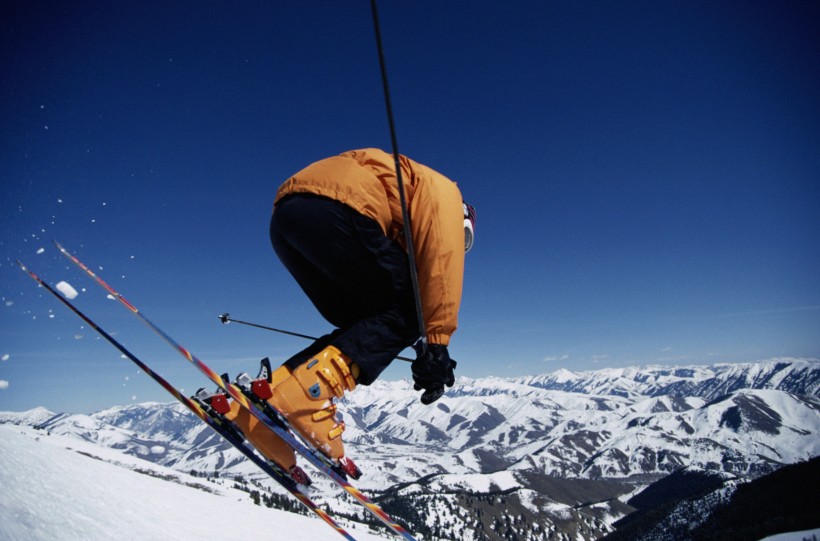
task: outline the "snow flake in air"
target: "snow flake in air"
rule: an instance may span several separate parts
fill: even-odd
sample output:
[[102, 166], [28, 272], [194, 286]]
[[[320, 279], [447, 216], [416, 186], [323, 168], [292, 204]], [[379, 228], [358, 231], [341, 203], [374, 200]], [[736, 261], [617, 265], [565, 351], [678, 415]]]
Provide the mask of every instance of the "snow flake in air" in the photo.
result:
[[56, 289], [60, 291], [67, 299], [71, 300], [77, 297], [78, 293], [76, 289], [68, 283], [64, 281], [60, 281], [56, 286]]

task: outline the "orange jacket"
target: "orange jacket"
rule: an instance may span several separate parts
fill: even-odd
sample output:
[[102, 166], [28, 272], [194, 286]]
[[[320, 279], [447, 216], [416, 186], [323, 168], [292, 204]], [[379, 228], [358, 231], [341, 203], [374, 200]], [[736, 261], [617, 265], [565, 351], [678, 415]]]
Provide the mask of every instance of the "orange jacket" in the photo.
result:
[[[455, 183], [439, 173], [401, 155], [402, 178], [411, 224], [424, 318], [429, 343], [447, 345], [457, 327], [457, 317], [461, 300], [464, 265], [464, 240], [462, 196]], [[351, 151], [313, 163], [287, 180], [277, 191], [276, 201], [292, 193], [309, 193], [332, 198], [375, 220], [388, 237], [404, 245], [402, 213], [393, 155], [377, 149], [364, 149]]]

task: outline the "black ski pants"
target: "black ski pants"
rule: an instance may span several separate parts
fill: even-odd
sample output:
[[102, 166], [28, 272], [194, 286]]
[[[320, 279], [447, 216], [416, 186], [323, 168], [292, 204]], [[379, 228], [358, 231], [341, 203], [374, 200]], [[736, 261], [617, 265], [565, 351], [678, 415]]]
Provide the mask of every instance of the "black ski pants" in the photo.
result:
[[337, 328], [285, 362], [292, 368], [301, 365], [328, 345], [334, 345], [360, 366], [359, 384], [371, 384], [402, 350], [417, 340], [419, 333], [407, 254], [400, 245], [386, 236], [376, 221], [335, 200], [307, 194], [293, 194], [277, 202], [271, 221], [270, 238], [276, 254], [324, 318]]

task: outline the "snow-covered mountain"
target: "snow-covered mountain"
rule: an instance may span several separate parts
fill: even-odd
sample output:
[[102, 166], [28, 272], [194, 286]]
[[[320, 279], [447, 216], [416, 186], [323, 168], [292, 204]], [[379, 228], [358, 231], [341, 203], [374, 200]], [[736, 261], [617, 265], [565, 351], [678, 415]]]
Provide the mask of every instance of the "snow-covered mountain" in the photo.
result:
[[25, 412], [0, 412], [0, 424], [11, 424], [32, 426], [46, 421], [54, 417], [56, 414], [43, 407], [38, 407]]
[[[610, 371], [584, 373], [585, 387], [598, 393], [547, 389], [531, 383], [559, 379], [566, 375], [549, 375], [541, 378], [461, 380], [455, 389], [431, 407], [421, 407], [407, 384], [382, 382], [351, 394], [347, 405], [348, 441], [357, 447], [355, 457], [378, 455], [407, 456], [407, 445], [413, 446], [413, 459], [384, 470], [389, 482], [442, 471], [455, 474], [486, 473], [500, 470], [531, 471], [562, 477], [622, 479], [646, 475], [664, 475], [685, 466], [718, 469], [752, 477], [786, 464], [815, 456], [820, 452], [820, 399], [817, 395], [820, 378], [820, 362], [771, 362], [742, 365], [673, 369], [660, 376], [657, 369]], [[666, 387], [700, 389], [706, 396], [657, 395], [660, 379]], [[624, 380], [636, 382], [626, 397], [622, 392]], [[733, 389], [733, 394], [717, 395], [714, 389]], [[813, 394], [793, 394], [791, 390], [812, 389]], [[367, 471], [379, 468], [379, 462], [366, 465]], [[695, 375], [699, 385], [690, 385]]]
[[784, 358], [770, 360], [765, 362], [678, 367], [661, 366], [637, 367], [581, 372], [561, 370], [545, 375], [520, 378], [519, 382], [536, 388], [600, 395], [618, 395], [627, 397], [648, 396], [700, 397], [710, 401], [742, 389], [773, 389], [801, 395], [820, 395], [820, 362]]
[[[343, 408], [346, 424], [345, 443], [368, 474], [362, 481], [366, 487], [379, 489], [433, 474], [482, 474], [500, 471], [534, 471], [561, 477], [623, 479], [642, 475], [661, 476], [685, 466], [722, 470], [753, 477], [790, 463], [820, 454], [820, 363], [807, 361], [772, 362], [671, 369], [626, 369], [583, 373], [575, 378], [574, 391], [545, 389], [547, 382], [571, 381], [566, 371], [535, 378], [460, 380], [456, 388], [431, 407], [423, 407], [407, 382], [378, 382], [349, 394]], [[58, 434], [69, 434], [179, 469], [205, 471], [243, 465], [242, 457], [178, 404], [149, 403], [108, 409], [91, 415], [69, 414], [50, 415], [41, 409], [27, 414], [29, 423]], [[658, 395], [659, 389], [692, 389], [693, 396]], [[718, 394], [716, 389], [731, 390], [730, 394]]]
[[[649, 484], [682, 468], [720, 473], [740, 481], [764, 475], [784, 465], [820, 456], [820, 361], [782, 360], [707, 367], [650, 367], [575, 373], [564, 370], [538, 377], [463, 379], [433, 406], [422, 406], [410, 383], [380, 381], [349, 394], [342, 406], [348, 428], [344, 435], [348, 452], [366, 473], [357, 485], [379, 498], [387, 509], [413, 523], [417, 531], [428, 538], [505, 539], [504, 530], [524, 532], [527, 539], [546, 539], [558, 533], [570, 539], [594, 539], [608, 532], [613, 522], [633, 510], [624, 502]], [[113, 408], [90, 415], [54, 414], [41, 410], [20, 414], [0, 414], [0, 422], [34, 425], [44, 432], [79, 439], [184, 472], [225, 472], [259, 479], [259, 472], [180, 405], [151, 403]], [[319, 481], [320, 492], [353, 515], [357, 506], [337, 503], [337, 496]], [[456, 535], [460, 528], [468, 528], [469, 534]]]

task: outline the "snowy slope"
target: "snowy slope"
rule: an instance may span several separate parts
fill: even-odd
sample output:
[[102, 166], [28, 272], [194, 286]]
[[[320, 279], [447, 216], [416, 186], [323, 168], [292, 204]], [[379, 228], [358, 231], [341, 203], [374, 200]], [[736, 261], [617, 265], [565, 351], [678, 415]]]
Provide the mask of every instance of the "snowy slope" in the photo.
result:
[[[57, 435], [47, 436], [31, 427], [0, 425], [0, 485], [0, 539], [7, 541], [31, 541], [56, 539], [97, 540], [175, 540], [208, 539], [225, 535], [238, 539], [282, 539], [319, 540], [332, 539], [336, 534], [322, 520], [253, 505], [246, 493], [148, 463], [96, 445]], [[384, 539], [359, 528], [345, 527], [358, 539]], [[152, 473], [148, 475], [136, 472], [133, 468]]]
[[820, 527], [815, 529], [774, 535], [767, 537], [759, 541], [798, 541], [815, 540], [820, 539]]

